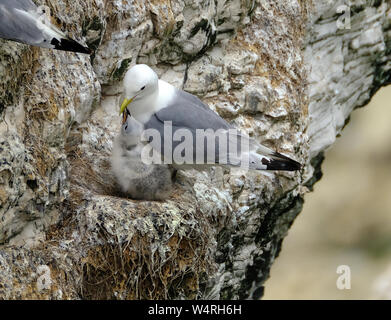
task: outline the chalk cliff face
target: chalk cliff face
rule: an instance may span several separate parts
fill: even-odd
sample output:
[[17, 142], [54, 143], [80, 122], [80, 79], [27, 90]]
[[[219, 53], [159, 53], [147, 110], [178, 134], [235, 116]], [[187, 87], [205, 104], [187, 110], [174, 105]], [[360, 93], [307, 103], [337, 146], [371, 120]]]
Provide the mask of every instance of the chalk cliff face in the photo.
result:
[[[93, 56], [46, 50], [0, 39], [0, 298], [107, 298], [126, 299], [149, 298], [210, 298], [215, 299], [260, 298], [271, 266], [281, 247], [282, 240], [302, 207], [304, 195], [321, 176], [322, 151], [333, 143], [354, 108], [365, 105], [378, 88], [391, 81], [391, 7], [388, 1], [351, 1], [350, 27], [339, 12], [344, 1], [258, 1], [247, 0], [189, 1], [185, 0], [121, 1], [88, 0], [84, 1], [42, 0], [35, 2], [48, 5], [59, 27], [94, 50]], [[179, 171], [172, 198], [161, 202], [134, 201], [121, 195], [110, 171], [109, 158], [114, 138], [119, 129], [118, 110], [122, 76], [133, 63], [146, 63], [156, 70], [161, 78], [198, 96], [223, 117], [264, 144], [305, 164], [301, 172], [264, 174], [217, 168], [205, 172]]]

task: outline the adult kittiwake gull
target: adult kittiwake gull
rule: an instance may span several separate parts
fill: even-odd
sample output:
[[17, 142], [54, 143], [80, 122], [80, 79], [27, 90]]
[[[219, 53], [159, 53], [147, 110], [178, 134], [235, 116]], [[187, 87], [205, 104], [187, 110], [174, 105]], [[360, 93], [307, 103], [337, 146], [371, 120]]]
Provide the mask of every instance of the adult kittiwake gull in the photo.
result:
[[[149, 67], [143, 64], [138, 64], [129, 69], [125, 75], [123, 82], [125, 96], [119, 112], [124, 115], [124, 122], [128, 112], [144, 126], [143, 140], [157, 152], [165, 163], [172, 163], [175, 167], [182, 168], [188, 167], [203, 170], [205, 166], [216, 165], [231, 167], [241, 167], [256, 170], [280, 170], [291, 171], [300, 170], [301, 166], [297, 161], [291, 159], [260, 144], [256, 140], [241, 132], [222, 118], [199, 99], [193, 95], [177, 88], [158, 78], [157, 74]], [[144, 153], [143, 162], [149, 153]]]
[[174, 170], [171, 166], [160, 164], [155, 165], [153, 164], [148, 165], [143, 163], [141, 159], [141, 150], [143, 146], [140, 139], [143, 128], [142, 124], [137, 121], [125, 111], [124, 116], [125, 118], [121, 127], [120, 132], [114, 140], [111, 158], [111, 168], [117, 181], [121, 188], [122, 192], [134, 199], [143, 200], [163, 200], [169, 197], [172, 191], [173, 185], [172, 178]]
[[30, 0], [0, 0], [0, 38], [16, 41], [34, 46], [89, 54], [91, 50], [86, 47], [71, 39], [49, 22], [49, 11], [48, 7], [42, 6], [38, 7]]

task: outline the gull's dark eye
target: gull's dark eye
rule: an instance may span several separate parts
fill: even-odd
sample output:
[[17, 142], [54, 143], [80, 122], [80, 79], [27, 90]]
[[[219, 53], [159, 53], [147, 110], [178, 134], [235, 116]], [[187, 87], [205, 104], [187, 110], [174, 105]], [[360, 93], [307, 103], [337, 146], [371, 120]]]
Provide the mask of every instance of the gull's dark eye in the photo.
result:
[[145, 86], [144, 86], [139, 90], [141, 91], [145, 89]]

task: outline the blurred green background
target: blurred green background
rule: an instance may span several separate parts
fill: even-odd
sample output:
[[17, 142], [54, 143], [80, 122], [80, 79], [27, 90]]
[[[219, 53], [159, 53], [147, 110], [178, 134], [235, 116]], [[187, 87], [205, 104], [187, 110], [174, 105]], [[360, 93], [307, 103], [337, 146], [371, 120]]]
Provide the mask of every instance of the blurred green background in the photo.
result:
[[[349, 123], [335, 143], [325, 154], [326, 158], [322, 165], [323, 177], [315, 186], [314, 192], [306, 195], [304, 209], [294, 223], [283, 243], [282, 251], [271, 269], [271, 277], [265, 284], [265, 299], [391, 299], [391, 85], [378, 91], [369, 105], [353, 112]], [[348, 265], [351, 270], [351, 290], [339, 290], [335, 284], [339, 276], [336, 272], [338, 265]]]

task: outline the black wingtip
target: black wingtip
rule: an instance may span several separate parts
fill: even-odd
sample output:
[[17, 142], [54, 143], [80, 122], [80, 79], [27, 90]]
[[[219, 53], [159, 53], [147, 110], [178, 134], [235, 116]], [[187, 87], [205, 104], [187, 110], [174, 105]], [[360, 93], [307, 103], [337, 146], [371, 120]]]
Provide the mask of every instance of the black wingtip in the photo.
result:
[[55, 49], [60, 50], [74, 52], [86, 54], [90, 54], [92, 53], [90, 49], [86, 47], [83, 46], [77, 42], [71, 39], [68, 39], [62, 38], [59, 40], [55, 38], [53, 38], [51, 42]]
[[272, 154], [273, 158], [269, 159], [264, 158], [263, 164], [267, 166], [267, 170], [271, 170], [292, 171], [296, 171], [301, 169], [302, 165], [298, 162], [290, 158], [279, 153], [276, 152]]

